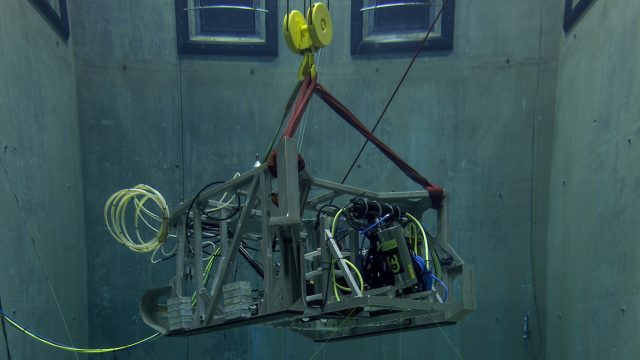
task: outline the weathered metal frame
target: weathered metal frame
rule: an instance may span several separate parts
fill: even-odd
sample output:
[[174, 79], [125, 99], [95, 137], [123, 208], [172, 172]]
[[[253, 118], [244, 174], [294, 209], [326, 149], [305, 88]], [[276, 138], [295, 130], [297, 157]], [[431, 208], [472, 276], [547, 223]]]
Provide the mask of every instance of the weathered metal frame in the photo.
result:
[[[397, 192], [375, 192], [315, 178], [299, 168], [298, 156], [295, 139], [284, 138], [278, 145], [276, 167], [278, 176], [274, 177], [265, 163], [223, 184], [202, 192], [188, 214], [187, 210], [191, 199], [176, 208], [171, 215], [170, 222], [177, 234], [176, 275], [168, 286], [148, 290], [143, 297], [140, 308], [144, 321], [157, 330], [169, 335], [186, 335], [252, 324], [258, 324], [289, 328], [317, 341], [332, 340], [457, 322], [475, 308], [472, 271], [449, 244], [447, 236], [447, 197], [437, 212], [437, 237], [427, 239], [451, 257], [451, 263], [443, 269], [443, 281], [448, 284], [451, 300], [444, 303], [434, 290], [400, 297], [393, 286], [361, 292], [354, 275], [345, 261], [349, 256], [354, 263], [357, 254], [340, 250], [329, 231], [331, 219], [323, 217], [325, 225], [316, 230], [310, 222], [303, 220], [305, 210], [316, 213], [320, 204], [345, 196], [358, 197], [395, 203], [417, 216], [430, 208], [429, 194], [425, 191]], [[235, 264], [242, 239], [247, 237], [261, 238], [260, 249], [264, 266], [263, 293], [257, 304], [256, 315], [246, 319], [229, 321], [224, 318], [222, 310], [222, 288]], [[235, 220], [220, 221], [220, 244], [222, 252], [212, 273], [214, 282], [206, 289], [202, 280], [203, 268], [202, 251], [193, 251], [202, 246], [201, 209], [220, 193], [243, 191], [245, 196], [240, 213]], [[166, 299], [183, 299], [190, 295], [188, 287], [195, 287], [196, 306], [191, 309], [190, 321], [170, 325], [169, 310], [161, 302]], [[330, 258], [336, 261], [352, 292], [337, 300], [327, 288]], [[320, 277], [316, 287], [320, 292], [312, 296], [307, 296], [307, 280], [311, 277]], [[279, 272], [273, 265], [272, 238], [281, 252], [281, 262]], [[194, 220], [194, 239], [186, 239], [185, 224], [186, 216]], [[309, 199], [311, 188], [325, 190], [323, 194]], [[226, 226], [235, 226], [232, 238], [227, 237]], [[272, 200], [275, 183], [278, 195], [277, 206]], [[313, 304], [321, 297], [327, 299], [321, 307]], [[354, 244], [357, 238], [352, 235], [346, 239]]]

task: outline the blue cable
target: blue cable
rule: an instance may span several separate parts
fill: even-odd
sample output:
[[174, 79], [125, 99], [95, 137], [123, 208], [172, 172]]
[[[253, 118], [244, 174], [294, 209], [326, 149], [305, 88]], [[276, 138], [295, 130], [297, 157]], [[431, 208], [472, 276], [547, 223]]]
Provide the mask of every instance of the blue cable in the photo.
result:
[[443, 302], [445, 302], [447, 300], [448, 296], [448, 288], [446, 284], [440, 279], [434, 275], [432, 274], [431, 273], [431, 277], [435, 280], [443, 287], [444, 291], [444, 297]]
[[[5, 322], [5, 318], [1, 315], [0, 316], [0, 326], [1, 326], [4, 339], [5, 343], [5, 347], [7, 355], [7, 360], [11, 360], [12, 356], [10, 350], [9, 343], [6, 330]], [[2, 302], [0, 298], [0, 313], [4, 313], [3, 312]]]
[[432, 288], [431, 273], [427, 267], [425, 260], [421, 257], [417, 255], [413, 255], [412, 257], [416, 264], [420, 273], [422, 274], [419, 280], [422, 285], [424, 290], [428, 290]]
[[359, 230], [360, 235], [361, 234], [365, 234], [372, 230], [374, 228], [388, 219], [390, 215], [388, 214], [387, 214], [373, 224], [368, 227], [364, 229]]

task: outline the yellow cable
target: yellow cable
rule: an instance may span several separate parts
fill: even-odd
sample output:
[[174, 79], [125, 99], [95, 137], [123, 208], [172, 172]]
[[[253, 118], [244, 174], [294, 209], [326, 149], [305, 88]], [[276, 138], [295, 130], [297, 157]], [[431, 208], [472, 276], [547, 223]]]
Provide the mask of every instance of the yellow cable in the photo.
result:
[[143, 343], [154, 340], [163, 335], [161, 333], [157, 333], [131, 344], [112, 348], [93, 349], [87, 348], [78, 348], [64, 345], [53, 342], [38, 335], [23, 327], [5, 315], [4, 314], [0, 314], [8, 323], [18, 330], [35, 339], [45, 344], [58, 349], [72, 352], [90, 354], [99, 354], [119, 351], [134, 347]]
[[[161, 194], [156, 190], [147, 185], [139, 184], [133, 188], [120, 190], [112, 195], [107, 201], [104, 208], [104, 220], [110, 233], [116, 241], [136, 252], [143, 253], [154, 251], [161, 247], [166, 240], [169, 234], [169, 210], [165, 200]], [[131, 237], [127, 229], [126, 217], [128, 205], [133, 199], [134, 209], [134, 214], [135, 238]], [[145, 224], [156, 232], [154, 236], [148, 240], [143, 240], [139, 231], [139, 221], [140, 217]], [[153, 201], [159, 208], [161, 214], [158, 216], [147, 209], [144, 205], [149, 200]], [[160, 228], [156, 229], [147, 222], [143, 215], [146, 214], [152, 218], [161, 222]]]
[[421, 224], [415, 217], [408, 213], [404, 214], [412, 221], [413, 221], [421, 232], [424, 241], [425, 253], [425, 262], [428, 268], [428, 266], [430, 261], [429, 250], [427, 239], [423, 226]]
[[413, 223], [409, 223], [408, 225], [408, 229], [410, 242], [413, 246], [414, 251], [417, 255], [418, 249], [418, 242], [417, 229], [416, 229], [414, 224]]
[[[359, 271], [355, 265], [349, 261], [348, 260], [344, 260], [347, 265], [353, 269], [357, 276], [359, 281], [360, 287], [360, 291], [364, 291], [364, 282], [362, 277]], [[333, 284], [334, 294], [336, 298], [336, 300], [340, 301], [340, 298], [338, 292], [338, 287], [340, 286], [336, 281], [335, 271], [333, 270], [333, 266], [332, 264]], [[351, 289], [349, 288], [345, 288], [349, 291], [351, 291]], [[343, 288], [345, 287], [340, 287]]]
[[[221, 251], [221, 248], [218, 248], [211, 257], [208, 262], [204, 272], [203, 275], [203, 283], [205, 284], [208, 282], [209, 276], [213, 266], [216, 257], [220, 255]], [[195, 293], [192, 296], [192, 307], [195, 307], [197, 303], [197, 292], [193, 292]]]
[[[337, 290], [338, 287], [344, 291], [351, 291], [351, 288], [340, 286], [342, 285], [337, 284], [335, 274], [333, 270], [333, 263], [332, 268], [334, 293], [338, 302], [340, 299]], [[364, 282], [362, 276], [357, 268], [354, 264], [347, 260], [345, 260], [348, 266], [352, 268], [356, 274], [358, 278], [360, 283], [360, 288], [362, 292], [364, 288]], [[333, 237], [335, 237], [335, 233], [339, 219], [341, 215], [344, 211], [344, 209], [340, 209], [336, 214], [332, 222], [331, 232]]]
[[[340, 216], [344, 211], [344, 209], [340, 209], [334, 218], [332, 224], [332, 235], [335, 239], [335, 233], [338, 222]], [[333, 275], [334, 281], [334, 287], [337, 287], [336, 286], [340, 289], [347, 292], [351, 292], [351, 290], [349, 287], [345, 287], [335, 282], [335, 274]], [[355, 269], [358, 274], [358, 276], [361, 276], [357, 268]]]
[[333, 219], [331, 231], [332, 236], [335, 237], [335, 233], [338, 221], [341, 215], [344, 211], [344, 209], [340, 209], [336, 214], [334, 218]]
[[[333, 218], [331, 230], [332, 235], [335, 240], [335, 234], [338, 222], [341, 215], [344, 211], [344, 209], [340, 209], [336, 214], [334, 218]], [[333, 274], [333, 269], [332, 271], [334, 282], [334, 289], [336, 286], [340, 289], [347, 292], [350, 292], [351, 290], [350, 288], [346, 287], [340, 285], [335, 282], [335, 274]]]

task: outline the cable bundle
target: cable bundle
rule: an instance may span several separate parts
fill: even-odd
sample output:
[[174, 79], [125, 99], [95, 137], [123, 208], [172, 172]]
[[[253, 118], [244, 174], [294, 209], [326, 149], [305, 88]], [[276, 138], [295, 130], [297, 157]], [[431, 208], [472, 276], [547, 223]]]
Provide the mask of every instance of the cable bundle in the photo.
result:
[[[110, 233], [119, 243], [136, 252], [143, 253], [154, 251], [161, 247], [166, 240], [169, 234], [169, 219], [170, 213], [166, 202], [164, 198], [158, 191], [147, 185], [139, 184], [132, 188], [120, 190], [112, 195], [107, 201], [104, 208], [104, 219]], [[135, 237], [132, 239], [127, 229], [127, 208], [133, 199], [134, 212], [133, 216], [134, 222], [134, 231]], [[144, 240], [140, 234], [140, 219], [150, 229], [155, 232], [155, 236], [148, 240]], [[149, 200], [153, 201], [160, 210], [159, 216], [148, 209], [144, 205]], [[158, 230], [148, 222], [145, 216], [161, 224]]]

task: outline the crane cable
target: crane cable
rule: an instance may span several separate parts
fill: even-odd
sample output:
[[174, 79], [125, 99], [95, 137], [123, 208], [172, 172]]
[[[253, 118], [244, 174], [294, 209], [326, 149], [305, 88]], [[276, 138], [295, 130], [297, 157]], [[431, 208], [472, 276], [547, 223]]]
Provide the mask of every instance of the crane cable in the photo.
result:
[[[444, 1], [431, 24], [426, 34], [417, 48], [412, 58], [386, 104], [384, 108], [370, 132], [373, 134], [381, 122], [407, 76], [425, 45], [429, 37], [433, 31], [437, 22], [438, 22], [449, 2], [449, 0], [444, 0]], [[352, 163], [345, 174], [340, 183], [344, 184], [363, 152], [366, 146], [370, 141], [370, 139], [366, 139], [356, 155]]]

